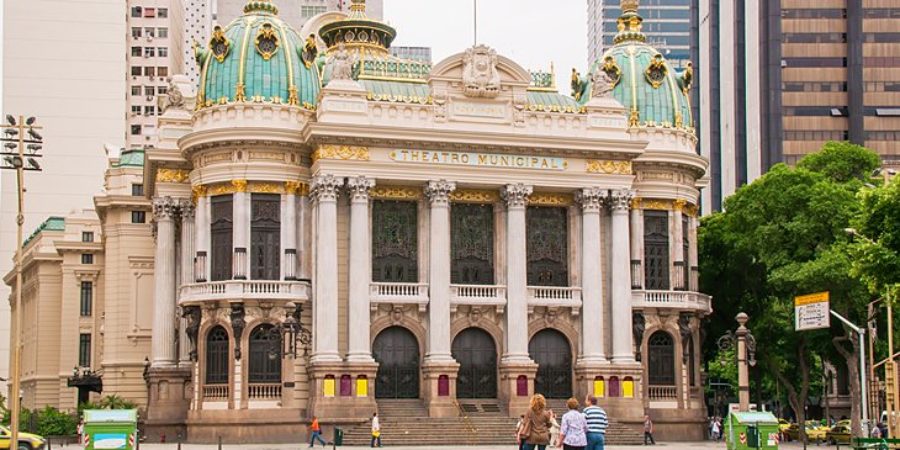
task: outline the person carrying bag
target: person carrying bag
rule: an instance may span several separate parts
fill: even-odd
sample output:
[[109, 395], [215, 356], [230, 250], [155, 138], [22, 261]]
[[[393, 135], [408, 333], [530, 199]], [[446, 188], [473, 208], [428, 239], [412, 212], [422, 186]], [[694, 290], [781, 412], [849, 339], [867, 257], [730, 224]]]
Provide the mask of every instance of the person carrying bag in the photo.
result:
[[521, 434], [521, 439], [525, 441], [524, 450], [545, 450], [550, 441], [551, 414], [546, 409], [546, 399], [540, 394], [536, 394], [531, 398], [529, 410], [525, 413], [524, 424]]

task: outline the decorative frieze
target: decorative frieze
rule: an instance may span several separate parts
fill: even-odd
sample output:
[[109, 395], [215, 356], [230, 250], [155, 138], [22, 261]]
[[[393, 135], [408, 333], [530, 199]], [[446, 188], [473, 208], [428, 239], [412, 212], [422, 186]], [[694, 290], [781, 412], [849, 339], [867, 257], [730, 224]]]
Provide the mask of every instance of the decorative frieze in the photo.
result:
[[590, 159], [586, 161], [586, 172], [591, 173], [613, 174], [620, 175], [631, 175], [633, 172], [631, 161], [613, 160], [596, 160]]
[[284, 183], [284, 192], [287, 194], [294, 194], [300, 196], [305, 196], [309, 195], [310, 186], [306, 183], [294, 181], [288, 181]]
[[495, 203], [500, 201], [500, 192], [495, 190], [483, 190], [459, 189], [450, 193], [450, 199], [452, 202], [463, 203], [473, 203], [486, 204]]
[[516, 184], [510, 184], [505, 186], [501, 193], [502, 198], [505, 200], [509, 208], [524, 208], [529, 201], [529, 197], [533, 191], [533, 187], [530, 185], [526, 185], [522, 183], [518, 183]]
[[318, 146], [312, 155], [312, 159], [313, 163], [320, 159], [345, 160], [352, 160], [369, 161], [369, 147], [340, 145], [325, 144]]
[[336, 201], [339, 190], [344, 183], [342, 178], [338, 178], [331, 174], [324, 175], [319, 175], [314, 178], [310, 189], [313, 196], [319, 201]]
[[414, 186], [398, 186], [376, 186], [370, 190], [370, 197], [374, 199], [385, 200], [419, 200], [422, 196], [422, 189]]
[[246, 192], [248, 183], [247, 180], [243, 179], [237, 179], [235, 180], [231, 180], [231, 184], [233, 189], [233, 192]]
[[597, 187], [592, 187], [588, 188], [585, 188], [576, 192], [574, 200], [580, 204], [584, 212], [599, 212], [607, 195], [607, 190]]
[[560, 193], [538, 192], [529, 196], [527, 204], [531, 206], [570, 206], [574, 204], [574, 196], [570, 193]]
[[192, 198], [195, 203], [198, 199], [207, 195], [207, 187], [203, 185], [199, 185], [195, 186], [192, 186]]
[[156, 173], [156, 181], [159, 183], [183, 183], [188, 182], [190, 174], [190, 170], [185, 169], [181, 169], [159, 168]]
[[429, 181], [425, 189], [425, 193], [433, 206], [446, 205], [449, 203], [449, 199], [450, 193], [454, 191], [456, 187], [454, 182], [443, 180]]
[[375, 179], [361, 175], [356, 177], [352, 177], [347, 180], [347, 187], [350, 195], [351, 201], [367, 201], [369, 197], [369, 192], [375, 185]]

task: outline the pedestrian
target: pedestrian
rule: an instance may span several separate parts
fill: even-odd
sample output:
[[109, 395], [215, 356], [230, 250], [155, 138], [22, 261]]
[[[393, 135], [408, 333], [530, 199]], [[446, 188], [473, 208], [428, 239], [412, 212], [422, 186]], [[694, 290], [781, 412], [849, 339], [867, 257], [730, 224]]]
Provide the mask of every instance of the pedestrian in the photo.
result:
[[317, 417], [313, 415], [312, 421], [310, 427], [311, 435], [309, 448], [313, 448], [316, 441], [318, 440], [324, 448], [327, 444], [326, 442], [321, 436], [321, 428]]
[[523, 434], [525, 422], [525, 414], [521, 414], [516, 426], [515, 433], [516, 440], [519, 450], [524, 450], [525, 440]]
[[568, 410], [563, 416], [560, 428], [560, 443], [564, 450], [584, 450], [587, 445], [587, 439], [586, 435], [587, 429], [587, 423], [584, 415], [578, 409], [579, 404], [577, 399], [571, 397], [566, 403]]
[[717, 417], [713, 420], [712, 429], [712, 434], [714, 441], [718, 442], [720, 437], [720, 424]]
[[872, 427], [871, 433], [871, 437], [876, 439], [880, 439], [882, 437], [880, 428], [877, 423], [874, 427]]
[[649, 415], [645, 415], [644, 422], [644, 445], [651, 445], [655, 445], [655, 441], [653, 435], [653, 423]]
[[597, 398], [592, 395], [587, 395], [585, 401], [585, 407], [583, 411], [587, 424], [587, 445], [586, 450], [604, 450], [605, 442], [605, 434], [608, 427], [608, 418], [607, 414], [598, 404]]
[[530, 407], [526, 412], [524, 420], [525, 424], [522, 433], [525, 443], [523, 450], [545, 450], [550, 441], [550, 433], [551, 419], [550, 414], [546, 409], [546, 401], [543, 395], [539, 394], [535, 394], [530, 401]]
[[380, 424], [377, 414], [377, 412], [374, 412], [372, 417], [371, 426], [372, 438], [370, 447], [376, 447], [376, 442], [378, 447], [382, 447], [381, 437]]
[[559, 442], [558, 440], [560, 432], [560, 425], [553, 410], [549, 410], [551, 418], [550, 435], [551, 439], [549, 444], [551, 447], [558, 446]]

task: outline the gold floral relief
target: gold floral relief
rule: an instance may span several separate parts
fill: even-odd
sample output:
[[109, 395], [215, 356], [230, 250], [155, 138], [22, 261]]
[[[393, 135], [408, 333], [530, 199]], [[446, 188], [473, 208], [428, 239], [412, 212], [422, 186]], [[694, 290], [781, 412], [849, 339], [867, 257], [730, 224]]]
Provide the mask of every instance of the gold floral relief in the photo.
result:
[[206, 188], [206, 194], [211, 197], [214, 196], [235, 193], [235, 185], [228, 183], [222, 183], [220, 184], [215, 184], [211, 185]]
[[248, 183], [247, 180], [241, 179], [231, 180], [231, 184], [233, 188], [232, 192], [246, 192]]
[[691, 217], [697, 217], [697, 216], [699, 212], [699, 206], [688, 203], [683, 208], [683, 213]]
[[284, 193], [284, 187], [282, 184], [273, 182], [250, 182], [247, 191], [253, 193], [261, 193], [280, 194]]
[[631, 203], [631, 209], [641, 209], [641, 204], [642, 200], [641, 197], [636, 196], [632, 198]]
[[298, 195], [300, 196], [304, 196], [308, 195], [309, 191], [309, 185], [305, 183], [297, 181], [288, 181], [284, 183], [284, 187], [285, 193]]
[[607, 174], [632, 175], [632, 165], [631, 161], [611, 160], [587, 160], [586, 165], [586, 171], [589, 173], [602, 173]]
[[495, 203], [500, 201], [500, 195], [498, 191], [490, 190], [459, 189], [451, 192], [449, 197], [451, 201], [462, 203]]
[[208, 195], [207, 194], [207, 187], [203, 185], [195, 185], [197, 186], [192, 186], [192, 196], [195, 202], [198, 198]]
[[156, 177], [156, 181], [160, 183], [184, 183], [188, 181], [190, 174], [190, 170], [184, 169], [175, 169], [161, 168], [157, 170]]
[[264, 23], [259, 29], [258, 33], [255, 40], [255, 48], [262, 58], [267, 61], [278, 51], [279, 45], [279, 40], [276, 31], [271, 23]]
[[312, 155], [312, 161], [314, 162], [320, 159], [355, 160], [369, 161], [369, 148], [360, 146], [350, 146], [326, 144], [318, 146]]
[[640, 203], [641, 209], [648, 210], [646, 209], [655, 210], [672, 210], [674, 206], [672, 200], [664, 199], [642, 199]]
[[688, 203], [684, 200], [682, 199], [678, 199], [673, 202], [673, 210], [683, 212], [685, 207], [685, 205]]
[[574, 204], [574, 195], [567, 193], [555, 193], [537, 192], [532, 194], [528, 198], [528, 205], [533, 206], [570, 206]]
[[421, 188], [409, 186], [382, 186], [376, 185], [370, 192], [370, 197], [374, 199], [387, 200], [417, 200], [421, 198], [422, 192]]

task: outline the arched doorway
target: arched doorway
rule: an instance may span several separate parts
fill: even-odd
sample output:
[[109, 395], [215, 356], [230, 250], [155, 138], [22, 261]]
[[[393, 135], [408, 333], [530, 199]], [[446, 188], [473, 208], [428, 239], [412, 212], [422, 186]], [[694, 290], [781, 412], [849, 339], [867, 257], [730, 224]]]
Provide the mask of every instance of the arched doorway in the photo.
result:
[[650, 386], [675, 386], [675, 354], [674, 341], [671, 335], [664, 331], [657, 331], [650, 336], [648, 340], [648, 381]]
[[419, 398], [419, 349], [415, 336], [409, 331], [403, 327], [395, 326], [384, 330], [376, 336], [373, 346], [373, 356], [379, 364], [376, 379], [376, 398]]
[[252, 384], [264, 384], [281, 383], [281, 336], [272, 324], [261, 324], [252, 330], [249, 337], [249, 359], [248, 382]]
[[496, 346], [491, 336], [484, 330], [472, 327], [464, 330], [455, 337], [452, 344], [452, 356], [460, 364], [457, 381], [457, 398], [497, 398], [497, 367]]
[[214, 326], [208, 333], [206, 338], [205, 365], [205, 384], [210, 385], [220, 385], [228, 383], [229, 375], [229, 338], [225, 329], [221, 326]]
[[570, 398], [572, 394], [572, 356], [570, 346], [565, 336], [557, 330], [551, 329], [544, 329], [535, 334], [529, 343], [529, 356], [539, 365], [535, 381], [535, 393], [543, 394], [547, 398]]

